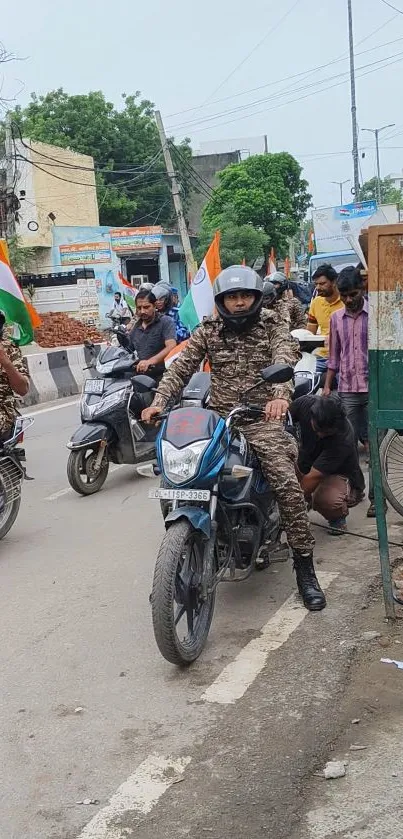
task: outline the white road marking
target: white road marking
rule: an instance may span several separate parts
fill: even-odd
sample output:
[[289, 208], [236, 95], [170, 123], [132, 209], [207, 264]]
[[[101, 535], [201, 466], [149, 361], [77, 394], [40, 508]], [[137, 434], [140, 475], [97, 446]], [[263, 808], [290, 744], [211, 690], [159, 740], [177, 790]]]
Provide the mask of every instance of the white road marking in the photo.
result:
[[124, 839], [127, 835], [127, 828], [112, 822], [130, 812], [136, 811], [139, 815], [147, 815], [170, 786], [179, 780], [192, 758], [186, 757], [173, 759], [154, 754], [149, 756], [137, 769], [118, 789], [111, 799], [108, 805], [104, 808], [87, 824], [79, 835], [78, 839]]
[[26, 415], [34, 417], [43, 414], [56, 411], [73, 406], [79, 404], [80, 399], [76, 399], [70, 402], [64, 402], [63, 404], [53, 405], [53, 406], [33, 411], [29, 408], [24, 408], [24, 416]]
[[[54, 501], [63, 496], [74, 491], [71, 487], [66, 487], [58, 491], [45, 498], [46, 501]], [[127, 464], [117, 464], [112, 466], [109, 470], [109, 475], [115, 472]]]
[[56, 492], [45, 498], [46, 501], [53, 501], [73, 491], [71, 487], [67, 487]]
[[[298, 602], [292, 594], [263, 627], [260, 636], [249, 642], [236, 657], [220, 674], [201, 696], [202, 701], [223, 705], [234, 704], [242, 697], [266, 664], [268, 653], [277, 649], [283, 645], [308, 614], [304, 606]], [[322, 587], [326, 590], [337, 577], [338, 573], [325, 572], [319, 575]]]

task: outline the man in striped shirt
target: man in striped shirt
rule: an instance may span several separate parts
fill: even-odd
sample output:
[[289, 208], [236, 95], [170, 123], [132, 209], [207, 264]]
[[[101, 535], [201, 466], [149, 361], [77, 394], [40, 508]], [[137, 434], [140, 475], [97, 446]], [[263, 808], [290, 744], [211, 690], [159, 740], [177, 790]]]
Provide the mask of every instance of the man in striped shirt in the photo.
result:
[[[345, 308], [333, 313], [330, 322], [328, 370], [323, 394], [328, 395], [335, 377], [338, 372], [338, 391], [355, 432], [356, 441], [361, 437], [363, 443], [368, 441], [368, 307], [361, 276], [354, 266], [342, 270], [338, 279], [338, 289]], [[365, 428], [365, 438], [362, 439], [362, 433]]]
[[330, 322], [328, 370], [324, 388], [324, 395], [330, 394], [334, 378], [338, 373], [338, 390], [348, 418], [352, 424], [357, 446], [360, 439], [368, 452], [368, 302], [365, 297], [365, 290], [361, 273], [353, 265], [341, 270], [338, 279], [338, 287], [341, 300], [345, 308], [333, 313]]

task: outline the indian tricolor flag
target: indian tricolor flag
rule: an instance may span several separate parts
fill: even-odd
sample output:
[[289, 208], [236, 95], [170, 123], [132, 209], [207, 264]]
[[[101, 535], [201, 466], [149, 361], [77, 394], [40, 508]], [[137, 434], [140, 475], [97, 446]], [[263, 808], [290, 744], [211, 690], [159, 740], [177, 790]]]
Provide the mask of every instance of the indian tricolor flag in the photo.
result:
[[212, 314], [214, 310], [213, 284], [221, 269], [219, 246], [220, 242], [220, 233], [217, 232], [198, 271], [193, 279], [188, 293], [179, 309], [179, 316], [183, 324], [191, 331], [192, 331], [202, 322], [203, 318]]
[[267, 265], [267, 272], [269, 275], [276, 272], [277, 268], [276, 264], [276, 260], [274, 248], [272, 246], [270, 253], [270, 254]]
[[4, 311], [7, 323], [12, 324], [17, 324], [20, 333], [18, 343], [24, 345], [33, 341], [33, 327], [31, 317], [24, 297], [10, 266], [7, 245], [5, 240], [0, 239], [0, 309]]
[[119, 272], [119, 279], [123, 287], [122, 293], [126, 303], [129, 309], [133, 312], [135, 308], [135, 303], [136, 291], [133, 287], [123, 276], [121, 272]]

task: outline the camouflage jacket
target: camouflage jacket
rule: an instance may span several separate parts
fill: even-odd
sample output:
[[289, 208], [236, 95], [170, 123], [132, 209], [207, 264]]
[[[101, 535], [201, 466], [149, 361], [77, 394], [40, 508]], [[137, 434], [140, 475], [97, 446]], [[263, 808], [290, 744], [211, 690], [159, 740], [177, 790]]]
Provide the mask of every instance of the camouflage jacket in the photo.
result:
[[[163, 408], [170, 402], [177, 398], [194, 373], [198, 371], [202, 362], [207, 358], [211, 371], [211, 384], [210, 407], [225, 415], [235, 406], [242, 402], [242, 395], [247, 388], [258, 383], [260, 370], [274, 363], [280, 362], [295, 365], [299, 357], [298, 345], [290, 336], [286, 326], [277, 313], [263, 309], [259, 319], [247, 333], [237, 334], [225, 327], [220, 317], [206, 318], [191, 336], [186, 347], [165, 374], [158, 388], [153, 405]], [[292, 382], [280, 385], [263, 384], [254, 391], [250, 398], [253, 403], [264, 406], [269, 399], [280, 398], [290, 400], [293, 391]]]
[[307, 316], [300, 301], [293, 297], [292, 299], [286, 300], [280, 299], [274, 309], [283, 319], [289, 323], [289, 328], [290, 330], [306, 328], [307, 320]]
[[[9, 383], [7, 375], [0, 366], [0, 433], [3, 433], [12, 426], [18, 413], [17, 406], [17, 399]], [[20, 349], [7, 337], [3, 337], [0, 342], [7, 355], [17, 371], [28, 378], [28, 371], [25, 359], [23, 357]]]

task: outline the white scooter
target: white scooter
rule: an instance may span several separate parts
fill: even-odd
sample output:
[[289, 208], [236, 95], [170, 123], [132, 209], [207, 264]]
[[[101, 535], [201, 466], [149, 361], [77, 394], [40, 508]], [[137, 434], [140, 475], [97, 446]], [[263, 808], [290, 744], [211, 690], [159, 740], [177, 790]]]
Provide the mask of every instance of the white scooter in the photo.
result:
[[[299, 343], [302, 357], [295, 367], [294, 372], [295, 384], [303, 385], [305, 379], [306, 385], [303, 389], [304, 395], [309, 394], [316, 394], [320, 388], [321, 378], [321, 374], [316, 373], [316, 356], [312, 354], [314, 350], [324, 346], [325, 342], [325, 337], [320, 335], [315, 335], [308, 330], [303, 328], [290, 331], [292, 335]], [[297, 389], [301, 391], [302, 387]]]

